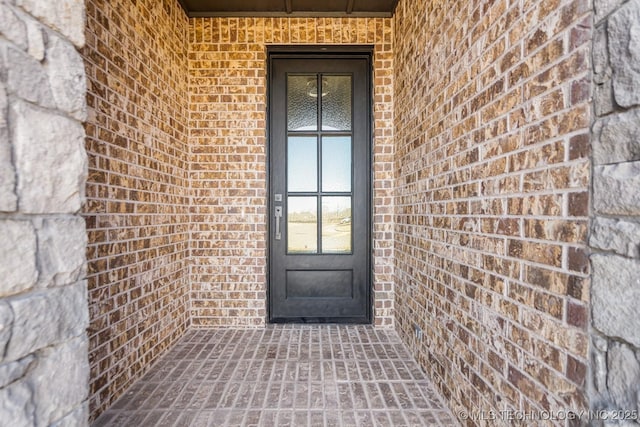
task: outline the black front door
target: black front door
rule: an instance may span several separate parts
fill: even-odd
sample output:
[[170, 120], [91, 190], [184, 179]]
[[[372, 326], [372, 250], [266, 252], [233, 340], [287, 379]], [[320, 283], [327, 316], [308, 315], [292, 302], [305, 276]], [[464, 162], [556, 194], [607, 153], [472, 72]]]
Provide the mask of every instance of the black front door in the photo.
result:
[[271, 52], [270, 58], [269, 125], [270, 185], [270, 230], [269, 310], [271, 322], [341, 322], [368, 323], [371, 319], [370, 283], [370, 138], [370, 55], [335, 53], [294, 54]]

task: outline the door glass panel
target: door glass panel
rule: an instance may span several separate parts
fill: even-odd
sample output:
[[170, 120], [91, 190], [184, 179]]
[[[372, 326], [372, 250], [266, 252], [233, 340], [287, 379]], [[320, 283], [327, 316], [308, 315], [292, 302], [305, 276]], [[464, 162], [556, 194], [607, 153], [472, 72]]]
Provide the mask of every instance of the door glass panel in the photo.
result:
[[287, 187], [289, 192], [304, 191], [317, 191], [317, 172], [318, 168], [317, 153], [317, 141], [316, 137], [289, 137], [287, 151]]
[[322, 130], [340, 130], [344, 131], [351, 130], [352, 126], [352, 100], [351, 95], [352, 91], [351, 76], [323, 76], [322, 81]]
[[351, 253], [352, 238], [351, 234], [352, 226], [352, 218], [351, 197], [323, 197], [322, 202], [322, 253]]
[[323, 137], [322, 142], [322, 190], [326, 192], [350, 192], [352, 187], [352, 160], [351, 137], [347, 136], [342, 136], [338, 137]]
[[317, 75], [307, 75], [305, 76], [287, 76], [287, 92], [288, 130], [293, 131], [309, 130], [312, 131], [317, 131]]
[[289, 253], [318, 253], [317, 234], [317, 227], [318, 223], [317, 212], [317, 197], [302, 197], [294, 196], [288, 198], [287, 229], [287, 247]]

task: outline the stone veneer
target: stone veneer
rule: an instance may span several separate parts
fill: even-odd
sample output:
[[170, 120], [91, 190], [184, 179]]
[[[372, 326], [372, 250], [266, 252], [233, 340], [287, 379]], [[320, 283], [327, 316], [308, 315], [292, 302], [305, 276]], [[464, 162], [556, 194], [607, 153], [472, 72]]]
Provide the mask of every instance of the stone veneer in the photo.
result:
[[640, 0], [595, 0], [595, 25], [593, 48], [594, 93], [596, 122], [593, 127], [593, 191], [591, 236], [589, 242], [592, 249], [592, 351], [592, 409], [598, 410], [640, 411], [640, 190], [640, 42]]
[[189, 55], [190, 90], [191, 180], [192, 195], [191, 220], [191, 281], [192, 325], [199, 327], [224, 326], [263, 326], [266, 320], [267, 222], [266, 119], [267, 49], [269, 45], [356, 44], [373, 46], [374, 109], [373, 174], [373, 266], [374, 321], [377, 326], [393, 325], [393, 243], [392, 238], [393, 188], [392, 69], [393, 65], [391, 20], [387, 18], [197, 18], [191, 20]]
[[188, 273], [189, 203], [188, 164], [187, 49], [188, 19], [176, 0], [111, 1], [87, 0], [87, 45], [83, 52], [87, 69], [89, 118], [86, 127], [89, 160], [88, 201], [85, 211], [88, 235], [90, 326], [89, 330], [91, 377], [90, 405], [93, 416], [105, 409], [137, 379], [183, 334], [189, 324]]
[[89, 369], [86, 329], [88, 322], [85, 248], [86, 237], [84, 220], [78, 215], [83, 203], [87, 168], [82, 121], [86, 115], [86, 83], [82, 58], [76, 49], [84, 44], [84, 1], [69, 0], [53, 2], [30, 0], [0, 1], [0, 237], [0, 424], [13, 426], [84, 425], [88, 418], [87, 398]]
[[[543, 411], [583, 410], [588, 407], [586, 385], [588, 367], [589, 273], [587, 242], [589, 211], [591, 88], [590, 60], [592, 24], [591, 3], [586, 0], [513, 0], [447, 2], [401, 0], [396, 10], [394, 60], [395, 67], [396, 209], [395, 241], [397, 329], [455, 411], [468, 426], [488, 423], [476, 418], [495, 410], [497, 425], [511, 424], [496, 411], [513, 411], [514, 416]], [[423, 331], [421, 340], [413, 331], [416, 326]], [[564, 419], [546, 422], [564, 426]], [[625, 166], [628, 177], [633, 166]]]

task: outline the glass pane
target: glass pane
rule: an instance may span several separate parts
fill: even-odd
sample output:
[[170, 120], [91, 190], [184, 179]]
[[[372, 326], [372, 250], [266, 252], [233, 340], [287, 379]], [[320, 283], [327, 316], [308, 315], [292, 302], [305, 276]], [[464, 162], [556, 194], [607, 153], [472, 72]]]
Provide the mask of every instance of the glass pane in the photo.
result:
[[322, 130], [351, 130], [352, 112], [352, 102], [351, 95], [352, 91], [351, 76], [323, 76], [322, 81]]
[[351, 192], [352, 169], [352, 162], [351, 137], [323, 137], [322, 142], [322, 189], [326, 192], [332, 191], [347, 192]]
[[351, 236], [352, 222], [351, 197], [324, 197], [322, 200], [322, 249], [323, 253], [350, 253], [352, 240]]
[[316, 137], [291, 137], [288, 139], [287, 154], [287, 187], [289, 192], [302, 191], [317, 191], [317, 172], [318, 168], [317, 153], [317, 141]]
[[288, 197], [287, 236], [287, 245], [289, 253], [317, 253], [317, 197]]
[[288, 124], [288, 130], [292, 131], [309, 130], [313, 131], [317, 130], [317, 76], [313, 75], [305, 76], [287, 76], [287, 94]]

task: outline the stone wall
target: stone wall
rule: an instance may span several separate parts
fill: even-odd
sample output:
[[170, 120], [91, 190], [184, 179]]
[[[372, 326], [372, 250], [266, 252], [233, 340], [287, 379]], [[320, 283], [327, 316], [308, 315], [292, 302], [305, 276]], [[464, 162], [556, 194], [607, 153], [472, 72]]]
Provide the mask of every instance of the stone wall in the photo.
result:
[[[465, 425], [486, 424], [477, 418], [496, 410], [493, 425], [511, 425], [498, 411], [511, 411], [514, 416], [560, 410], [582, 411], [587, 408], [586, 383], [588, 366], [589, 266], [586, 244], [589, 214], [591, 95], [590, 63], [592, 10], [589, 0], [419, 2], [400, 0], [395, 16], [395, 71], [396, 203], [395, 249], [396, 259], [396, 320], [401, 335]], [[615, 172], [629, 177], [634, 166], [625, 165]], [[627, 259], [624, 263], [630, 281], [633, 276]], [[564, 426], [563, 419], [548, 422]], [[423, 330], [421, 339], [415, 328]]]
[[374, 316], [376, 325], [389, 326], [393, 324], [393, 242], [392, 237], [393, 189], [392, 70], [393, 64], [391, 19], [290, 18], [197, 18], [191, 20], [189, 63], [190, 81], [190, 100], [192, 214], [191, 252], [192, 324], [199, 327], [222, 326], [264, 326], [266, 319], [267, 212], [266, 129], [266, 51], [269, 44], [361, 44], [374, 46], [374, 194], [373, 212]]
[[148, 369], [150, 365], [182, 335], [188, 324], [188, 246], [189, 226], [187, 96], [187, 48], [188, 20], [176, 0], [113, 1], [87, 0], [87, 46], [83, 51], [89, 83], [87, 137], [86, 145], [89, 156], [88, 202], [85, 211], [88, 233], [91, 385], [90, 406], [93, 416], [105, 409]]
[[591, 261], [593, 270], [592, 287], [592, 406], [594, 410], [640, 411], [640, 319], [638, 303], [640, 299], [640, 67], [640, 0], [595, 0], [595, 26], [593, 47], [594, 95], [594, 108], [596, 119], [593, 129], [593, 185], [592, 220], [590, 243], [592, 250]]
[[83, 202], [87, 169], [82, 122], [86, 114], [85, 98], [86, 84], [82, 59], [76, 49], [84, 44], [84, 2], [71, 0], [51, 2], [28, 0], [0, 1], [0, 237], [0, 381], [0, 424], [15, 426], [82, 425], [87, 423], [88, 367], [86, 327], [88, 323], [85, 249], [86, 245], [85, 223], [78, 214]]

